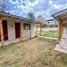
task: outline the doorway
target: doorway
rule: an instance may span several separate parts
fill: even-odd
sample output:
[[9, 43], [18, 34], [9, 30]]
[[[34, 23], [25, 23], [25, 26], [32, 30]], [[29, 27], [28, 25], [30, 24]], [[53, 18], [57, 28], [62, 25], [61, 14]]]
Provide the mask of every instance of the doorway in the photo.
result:
[[20, 38], [20, 23], [15, 23], [15, 36], [16, 38]]
[[7, 40], [8, 40], [8, 35], [7, 24], [7, 20], [2, 20], [3, 32], [4, 37], [4, 41]]

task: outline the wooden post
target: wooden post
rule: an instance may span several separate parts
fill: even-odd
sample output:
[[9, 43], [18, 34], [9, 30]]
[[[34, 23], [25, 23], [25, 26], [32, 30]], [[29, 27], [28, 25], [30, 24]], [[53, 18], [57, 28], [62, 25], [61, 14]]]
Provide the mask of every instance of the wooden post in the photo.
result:
[[63, 22], [61, 22], [61, 35], [62, 37], [64, 27], [63, 26]]
[[31, 28], [31, 21], [30, 24], [30, 40], [31, 38], [31, 34], [32, 36], [31, 32], [32, 28], [31, 30], [32, 26]]
[[2, 20], [0, 20], [0, 26], [1, 38], [2, 46], [4, 46], [4, 38], [3, 31]]
[[37, 22], [36, 24], [36, 37], [37, 35]]
[[22, 21], [20, 19], [20, 41], [22, 41]]
[[23, 37], [24, 29], [23, 24], [23, 20], [21, 20], [20, 23], [20, 40], [21, 42], [23, 38], [21, 37]]
[[60, 19], [59, 18], [58, 27], [58, 34], [57, 38], [58, 36], [58, 41], [59, 41], [62, 35], [63, 31], [63, 21], [62, 23]]
[[58, 22], [59, 20], [58, 25], [58, 41], [59, 41], [63, 33], [63, 28], [64, 30], [63, 23], [59, 17]]
[[61, 28], [61, 22], [58, 22], [58, 29], [57, 34], [58, 42], [60, 40]]
[[41, 34], [41, 22], [40, 24], [40, 36]]

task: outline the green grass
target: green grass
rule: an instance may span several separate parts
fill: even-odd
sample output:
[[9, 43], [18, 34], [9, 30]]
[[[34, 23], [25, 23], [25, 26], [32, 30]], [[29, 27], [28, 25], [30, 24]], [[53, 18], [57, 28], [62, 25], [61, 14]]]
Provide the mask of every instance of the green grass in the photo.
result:
[[56, 32], [41, 32], [41, 36], [52, 37], [56, 37]]

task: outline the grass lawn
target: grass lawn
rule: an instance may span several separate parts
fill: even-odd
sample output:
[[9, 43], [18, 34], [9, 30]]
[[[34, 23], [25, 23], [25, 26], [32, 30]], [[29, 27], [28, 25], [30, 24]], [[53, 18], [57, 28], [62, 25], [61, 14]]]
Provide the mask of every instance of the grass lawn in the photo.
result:
[[22, 42], [15, 44], [9, 45], [4, 47], [0, 47], [0, 67], [67, 67], [67, 54], [59, 53], [61, 52], [54, 51], [54, 48], [56, 44], [56, 41], [52, 40], [43, 39], [39, 38], [35, 38], [37, 39], [34, 39]]
[[56, 37], [56, 32], [41, 32], [41, 36], [52, 37]]

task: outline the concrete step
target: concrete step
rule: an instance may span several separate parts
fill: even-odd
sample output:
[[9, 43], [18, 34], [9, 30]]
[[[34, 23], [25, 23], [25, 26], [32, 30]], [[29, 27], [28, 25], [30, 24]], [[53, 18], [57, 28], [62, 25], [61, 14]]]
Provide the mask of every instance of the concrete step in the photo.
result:
[[55, 50], [62, 52], [67, 54], [67, 49], [63, 48], [62, 48], [58, 43], [54, 49]]

